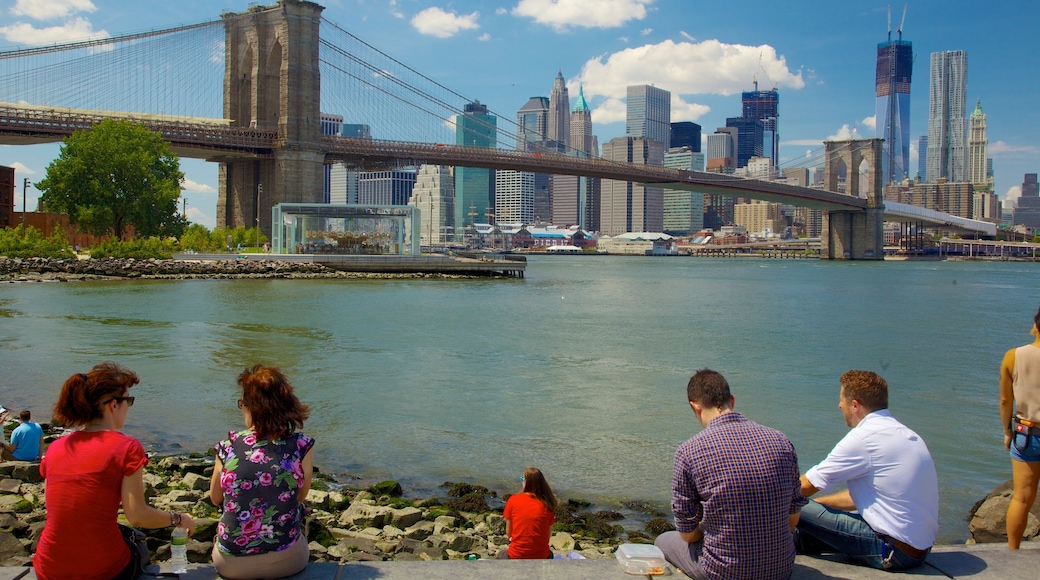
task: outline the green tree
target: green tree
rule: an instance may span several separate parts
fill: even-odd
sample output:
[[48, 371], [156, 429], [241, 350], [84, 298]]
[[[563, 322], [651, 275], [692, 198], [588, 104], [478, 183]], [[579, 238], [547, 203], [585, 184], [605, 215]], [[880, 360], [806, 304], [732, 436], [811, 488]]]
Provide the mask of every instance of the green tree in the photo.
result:
[[35, 185], [43, 192], [39, 203], [49, 211], [68, 213], [70, 222], [95, 235], [112, 234], [120, 240], [132, 225], [136, 236], [179, 236], [188, 223], [179, 215], [177, 206], [183, 174], [179, 169], [179, 161], [159, 134], [151, 132], [141, 125], [127, 121], [105, 120], [89, 129], [77, 131], [65, 140], [59, 156], [48, 166], [45, 179]]

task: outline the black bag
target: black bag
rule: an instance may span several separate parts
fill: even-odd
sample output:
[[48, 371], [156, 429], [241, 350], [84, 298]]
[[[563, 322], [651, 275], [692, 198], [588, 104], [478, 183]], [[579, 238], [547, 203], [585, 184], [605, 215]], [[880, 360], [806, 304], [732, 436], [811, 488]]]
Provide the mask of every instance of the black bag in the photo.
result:
[[150, 553], [146, 543], [146, 537], [144, 533], [134, 528], [118, 524], [122, 536], [130, 551], [131, 557], [131, 562], [127, 569], [131, 573], [123, 576], [128, 580], [132, 580], [137, 578], [146, 573], [145, 567], [150, 563]]

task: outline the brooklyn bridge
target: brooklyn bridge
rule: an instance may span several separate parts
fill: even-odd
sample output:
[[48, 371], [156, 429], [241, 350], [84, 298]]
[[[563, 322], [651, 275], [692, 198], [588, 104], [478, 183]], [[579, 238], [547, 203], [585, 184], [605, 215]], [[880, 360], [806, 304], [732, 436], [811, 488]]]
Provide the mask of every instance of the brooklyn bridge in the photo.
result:
[[[516, 127], [496, 126], [496, 147], [456, 146], [454, 119], [472, 99], [464, 97], [322, 17], [322, 6], [301, 0], [280, 0], [274, 6], [254, 6], [244, 13], [226, 13], [218, 20], [154, 31], [57, 45], [0, 52], [0, 144], [33, 144], [59, 141], [106, 118], [132, 119], [163, 135], [177, 155], [219, 163], [218, 227], [259, 224], [266, 234], [271, 234], [271, 207], [280, 203], [321, 203], [325, 164], [341, 162], [360, 170], [433, 164], [593, 177], [650, 184], [703, 193], [772, 201], [824, 210], [821, 257], [835, 259], [881, 259], [884, 220], [901, 221], [971, 232], [994, 233], [992, 224], [883, 201], [879, 139], [826, 143], [824, 190], [713, 173], [687, 171], [561, 154], [518, 151]], [[322, 135], [322, 110], [371, 126], [372, 138]], [[839, 167], [848, 172], [847, 194], [837, 193]], [[853, 168], [868, 167], [863, 176]]]

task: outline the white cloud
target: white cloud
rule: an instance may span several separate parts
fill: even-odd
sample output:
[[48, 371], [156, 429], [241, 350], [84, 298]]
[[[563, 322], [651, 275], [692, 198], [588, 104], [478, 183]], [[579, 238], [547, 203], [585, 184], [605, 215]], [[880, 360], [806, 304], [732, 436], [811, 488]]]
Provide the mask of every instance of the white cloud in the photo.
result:
[[690, 42], [696, 42], [695, 38], [691, 35], [684, 31], [680, 31], [680, 35], [686, 40]]
[[188, 192], [211, 193], [216, 192], [216, 189], [209, 185], [196, 182], [186, 178], [181, 182], [181, 191]]
[[781, 146], [797, 146], [822, 147], [822, 139], [802, 139], [798, 140], [794, 140], [782, 141], [780, 143]]
[[625, 122], [627, 115], [627, 108], [624, 100], [617, 98], [610, 98], [596, 106], [591, 112], [592, 122], [596, 124], [603, 124], [617, 122]]
[[489, 33], [485, 33], [483, 34], [477, 38], [477, 40], [482, 41], [488, 41], [491, 39], [491, 35]]
[[860, 124], [867, 128], [868, 128], [873, 132], [876, 128], [876, 115], [872, 115], [861, 120]]
[[462, 30], [478, 28], [477, 20], [480, 13], [476, 12], [466, 15], [457, 15], [454, 11], [447, 12], [438, 7], [431, 7], [420, 12], [412, 18], [411, 23], [416, 30], [423, 34], [434, 36], [440, 38], [450, 38]]
[[760, 58], [769, 80], [779, 87], [801, 89], [804, 85], [800, 72], [794, 74], [788, 69], [785, 57], [777, 55], [775, 49], [769, 45], [751, 46], [724, 44], [715, 39], [696, 43], [667, 40], [660, 43], [628, 48], [588, 60], [584, 65], [577, 80], [583, 83], [586, 97], [593, 96], [620, 99], [626, 97], [626, 86], [651, 83], [680, 95], [703, 94], [733, 95], [747, 89], [752, 79], [759, 71]]
[[214, 229], [216, 225], [215, 218], [205, 214], [199, 209], [195, 207], [188, 207], [187, 212], [187, 217], [191, 222], [200, 224], [210, 229]]
[[711, 111], [710, 107], [700, 104], [687, 102], [679, 95], [673, 93], [671, 101], [671, 119], [687, 121], [696, 121], [702, 116]]
[[42, 28], [38, 29], [28, 23], [19, 22], [6, 26], [0, 27], [0, 36], [12, 43], [34, 45], [66, 43], [72, 41], [90, 38], [106, 38], [110, 36], [108, 32], [104, 30], [94, 31], [91, 23], [82, 17], [67, 21], [63, 25]]
[[998, 140], [998, 141], [989, 144], [987, 148], [988, 153], [993, 155], [1010, 154], [1023, 153], [1035, 155], [1040, 153], [1040, 148], [1032, 145], [1017, 146], [1013, 145], [1009, 145], [1003, 141]]
[[651, 28], [646, 28], [642, 30], [641, 30], [640, 34], [643, 36], [647, 36], [651, 34], [654, 30]]
[[643, 20], [646, 15], [646, 7], [654, 0], [521, 0], [512, 11], [513, 16], [528, 17], [534, 19], [537, 23], [549, 26], [557, 30], [563, 30], [571, 26], [591, 28], [611, 28], [620, 26], [630, 20]]
[[20, 162], [15, 162], [10, 165], [16, 170], [16, 175], [19, 174], [35, 175], [37, 173], [30, 169], [25, 165]]
[[93, 12], [97, 9], [90, 0], [17, 0], [14, 6], [10, 8], [10, 13], [16, 16], [24, 16], [38, 20], [45, 20], [66, 17], [77, 12]]
[[509, 11], [505, 8], [504, 7], [500, 7], [496, 9], [495, 14], [498, 15], [507, 15]]
[[850, 128], [849, 124], [844, 124], [836, 133], [826, 138], [825, 141], [844, 141], [858, 138], [857, 130], [854, 128]]
[[1004, 199], [1008, 201], [1014, 201], [1021, 197], [1021, 186], [1015, 185], [1016, 186], [1011, 186], [1005, 194]]

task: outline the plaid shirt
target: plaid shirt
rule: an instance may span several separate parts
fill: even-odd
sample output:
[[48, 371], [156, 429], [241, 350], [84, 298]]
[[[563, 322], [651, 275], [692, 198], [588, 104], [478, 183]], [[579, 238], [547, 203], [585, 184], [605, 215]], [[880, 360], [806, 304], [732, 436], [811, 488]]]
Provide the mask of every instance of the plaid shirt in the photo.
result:
[[787, 516], [798, 511], [808, 501], [801, 495], [797, 456], [792, 443], [779, 431], [756, 424], [737, 412], [729, 412], [712, 419], [703, 431], [681, 445], [675, 453], [672, 507], [676, 528], [681, 532], [693, 531], [699, 523], [704, 533], [703, 546], [699, 560], [706, 575], [713, 580], [787, 580], [792, 573], [795, 550]]

